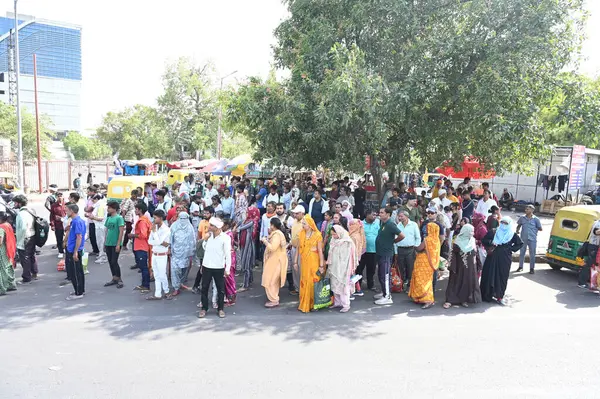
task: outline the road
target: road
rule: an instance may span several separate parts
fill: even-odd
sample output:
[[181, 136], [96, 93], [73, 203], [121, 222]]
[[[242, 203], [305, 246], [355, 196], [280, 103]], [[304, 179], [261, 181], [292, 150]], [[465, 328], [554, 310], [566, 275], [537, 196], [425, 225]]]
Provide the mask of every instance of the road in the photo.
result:
[[40, 256], [41, 279], [0, 299], [0, 339], [2, 350], [0, 398], [139, 398], [175, 396], [179, 398], [362, 398], [366, 397], [449, 398], [596, 398], [600, 383], [596, 376], [595, 326], [600, 324], [600, 297], [576, 287], [576, 275], [568, 271], [553, 271], [541, 264], [536, 274], [514, 274], [509, 282], [510, 307], [482, 304], [468, 308], [443, 309], [445, 281], [437, 285], [437, 307], [425, 311], [410, 302], [405, 294], [395, 294], [393, 306], [376, 307], [368, 295], [353, 302], [350, 314], [327, 310], [305, 315], [296, 311], [297, 301], [282, 290], [282, 307], [266, 310], [264, 292], [257, 283], [252, 291], [240, 294], [236, 306], [227, 309], [227, 319], [219, 320], [213, 311], [202, 321], [195, 316], [198, 296], [187, 292], [172, 301], [148, 302], [131, 288], [139, 282], [139, 274], [127, 267], [134, 262], [130, 253], [122, 257], [125, 286], [122, 290], [102, 287], [110, 277], [107, 265], [90, 264], [90, 274], [86, 276], [87, 298], [76, 302], [64, 301], [71, 288], [58, 286], [66, 274], [56, 271], [56, 254], [47, 245]]

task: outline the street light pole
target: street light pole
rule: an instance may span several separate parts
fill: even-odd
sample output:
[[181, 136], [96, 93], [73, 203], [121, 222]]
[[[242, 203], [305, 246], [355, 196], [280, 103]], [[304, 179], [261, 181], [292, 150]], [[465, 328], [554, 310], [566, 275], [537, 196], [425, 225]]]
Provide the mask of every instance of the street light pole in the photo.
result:
[[20, 70], [19, 38], [18, 23], [17, 4], [18, 0], [14, 0], [14, 18], [15, 40], [15, 57], [16, 89], [16, 106], [17, 128], [18, 144], [17, 142], [18, 151], [17, 155], [18, 159], [18, 182], [22, 191], [24, 188], [24, 177], [23, 154], [22, 129], [20, 94], [19, 80]]
[[[222, 130], [221, 126], [222, 120], [222, 106], [221, 101], [219, 105], [218, 120], [218, 124], [217, 147], [217, 159], [221, 160], [222, 152]], [[236, 70], [225, 76], [220, 79], [220, 94], [222, 91], [223, 87], [223, 83], [225, 79], [237, 73], [237, 70]]]

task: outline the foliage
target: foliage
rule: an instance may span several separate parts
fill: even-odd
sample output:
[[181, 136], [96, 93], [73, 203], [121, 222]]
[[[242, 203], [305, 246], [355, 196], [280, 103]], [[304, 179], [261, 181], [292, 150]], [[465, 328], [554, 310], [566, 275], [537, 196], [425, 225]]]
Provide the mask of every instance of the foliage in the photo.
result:
[[112, 154], [112, 151], [110, 147], [99, 140], [95, 137], [87, 137], [77, 132], [67, 132], [66, 136], [63, 140], [64, 147], [70, 151], [76, 160], [98, 160], [110, 158]]
[[600, 78], [595, 80], [572, 73], [564, 73], [559, 76], [554, 91], [552, 91], [540, 113], [541, 122], [548, 133], [551, 144], [570, 146], [576, 144], [592, 148], [599, 148], [600, 142]]
[[477, 156], [485, 165], [501, 171], [526, 169], [534, 159], [545, 154], [546, 136], [538, 119], [539, 103], [547, 96], [557, 74], [569, 63], [581, 44], [584, 15], [581, 0], [439, 0], [425, 1], [391, 0], [369, 1], [354, 0], [313, 2], [304, 0], [287, 0], [290, 16], [276, 30], [275, 65], [290, 71], [290, 77], [279, 82], [272, 76], [265, 81], [253, 78], [239, 89], [238, 96], [228, 109], [228, 116], [237, 123], [247, 125], [245, 132], [259, 152], [255, 158], [273, 157], [290, 166], [313, 167], [318, 165], [358, 170], [368, 153], [374, 161], [372, 171], [379, 173], [379, 165], [410, 167], [417, 157], [423, 167], [434, 167], [447, 160], [458, 166], [466, 155]]
[[167, 134], [160, 116], [155, 108], [142, 105], [137, 105], [119, 112], [109, 112], [103, 119], [102, 125], [97, 130], [98, 139], [107, 144], [114, 152], [118, 152], [121, 159], [167, 158], [172, 154], [172, 145]]
[[[27, 160], [37, 158], [37, 145], [36, 122], [35, 116], [29, 112], [26, 108], [22, 108], [21, 116], [22, 118], [23, 158]], [[11, 148], [16, 157], [18, 150], [17, 127], [17, 121], [15, 107], [2, 102], [0, 102], [0, 138], [11, 139]], [[50, 120], [46, 115], [42, 115], [40, 119], [40, 134], [42, 153], [42, 157], [48, 159], [49, 153], [46, 148], [46, 144], [50, 141], [51, 135], [50, 127], [52, 125]]]

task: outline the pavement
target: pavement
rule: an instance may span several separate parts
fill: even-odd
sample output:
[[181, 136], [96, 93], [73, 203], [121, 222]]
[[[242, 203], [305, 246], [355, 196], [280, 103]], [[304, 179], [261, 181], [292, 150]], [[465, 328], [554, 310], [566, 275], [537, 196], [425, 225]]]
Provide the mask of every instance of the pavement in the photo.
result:
[[304, 314], [297, 311], [297, 298], [282, 290], [280, 308], [264, 309], [265, 298], [258, 271], [253, 289], [239, 295], [236, 306], [226, 309], [227, 318], [220, 320], [212, 310], [204, 320], [196, 318], [198, 296], [187, 292], [171, 301], [149, 302], [131, 289], [139, 283], [139, 273], [128, 269], [134, 258], [127, 252], [121, 258], [125, 288], [102, 287], [110, 277], [108, 266], [90, 263], [90, 274], [86, 276], [86, 298], [73, 302], [64, 301], [72, 287], [58, 287], [66, 273], [56, 271], [56, 253], [47, 244], [39, 258], [41, 278], [0, 299], [0, 341], [2, 345], [0, 392], [1, 399], [23, 398], [66, 399], [175, 397], [180, 398], [299, 398], [320, 397], [347, 399], [371, 397], [417, 398], [593, 398], [600, 389], [595, 360], [596, 325], [600, 325], [600, 296], [576, 287], [576, 274], [570, 271], [554, 271], [545, 265], [538, 265], [536, 274], [512, 273], [508, 287], [509, 306], [480, 304], [465, 308], [442, 309], [446, 280], [438, 282], [435, 307], [424, 311], [404, 294], [394, 294], [394, 305], [383, 307], [374, 306], [370, 293], [352, 302], [352, 310], [345, 315], [330, 309]]

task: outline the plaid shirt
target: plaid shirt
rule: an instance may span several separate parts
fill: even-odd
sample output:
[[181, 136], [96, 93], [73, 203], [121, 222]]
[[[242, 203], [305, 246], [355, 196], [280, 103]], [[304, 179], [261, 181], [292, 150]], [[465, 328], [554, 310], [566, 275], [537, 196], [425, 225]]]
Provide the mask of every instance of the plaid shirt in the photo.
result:
[[135, 205], [134, 201], [133, 201], [129, 198], [122, 202], [121, 209], [121, 214], [123, 215], [125, 222], [133, 222], [134, 217]]

